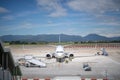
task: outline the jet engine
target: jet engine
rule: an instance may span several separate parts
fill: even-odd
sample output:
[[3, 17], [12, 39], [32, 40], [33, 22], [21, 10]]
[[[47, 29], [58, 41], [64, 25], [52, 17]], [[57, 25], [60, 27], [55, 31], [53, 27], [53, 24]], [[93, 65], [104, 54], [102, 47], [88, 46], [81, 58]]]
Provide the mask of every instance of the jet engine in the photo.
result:
[[74, 57], [74, 54], [70, 54], [69, 57], [71, 59], [75, 58]]
[[51, 59], [52, 57], [50, 54], [46, 54], [46, 57], [47, 59]]

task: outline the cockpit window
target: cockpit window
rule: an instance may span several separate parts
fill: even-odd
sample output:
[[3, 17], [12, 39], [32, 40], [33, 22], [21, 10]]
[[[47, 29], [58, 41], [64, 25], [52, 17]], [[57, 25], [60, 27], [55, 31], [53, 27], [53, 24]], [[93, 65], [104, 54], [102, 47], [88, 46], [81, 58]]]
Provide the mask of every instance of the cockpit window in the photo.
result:
[[57, 53], [63, 53], [63, 51], [57, 51]]

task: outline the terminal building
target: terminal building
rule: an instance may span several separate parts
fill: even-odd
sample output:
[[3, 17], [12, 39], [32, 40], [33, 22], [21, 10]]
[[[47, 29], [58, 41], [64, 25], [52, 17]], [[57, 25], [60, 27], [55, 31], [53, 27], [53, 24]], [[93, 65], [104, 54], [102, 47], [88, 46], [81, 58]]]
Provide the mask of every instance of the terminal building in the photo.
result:
[[0, 40], [0, 80], [20, 80], [22, 75], [21, 71], [19, 67], [20, 66], [16, 64], [13, 58], [12, 53], [11, 53], [9, 48], [4, 48], [3, 44]]

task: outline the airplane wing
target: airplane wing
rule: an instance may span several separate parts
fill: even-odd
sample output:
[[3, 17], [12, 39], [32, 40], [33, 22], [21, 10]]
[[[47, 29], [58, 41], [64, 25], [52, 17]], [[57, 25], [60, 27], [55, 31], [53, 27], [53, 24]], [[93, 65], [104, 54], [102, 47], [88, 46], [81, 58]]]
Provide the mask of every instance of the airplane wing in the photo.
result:
[[35, 58], [47, 58], [44, 56], [35, 56]]
[[79, 56], [74, 56], [74, 58], [86, 57], [95, 57], [97, 55], [92, 54], [94, 55], [89, 55], [85, 56], [87, 55]]
[[40, 55], [36, 56], [33, 57], [35, 58], [47, 58], [47, 54], [48, 55], [51, 57], [56, 53], [46, 53], [45, 55], [41, 55], [40, 57]]

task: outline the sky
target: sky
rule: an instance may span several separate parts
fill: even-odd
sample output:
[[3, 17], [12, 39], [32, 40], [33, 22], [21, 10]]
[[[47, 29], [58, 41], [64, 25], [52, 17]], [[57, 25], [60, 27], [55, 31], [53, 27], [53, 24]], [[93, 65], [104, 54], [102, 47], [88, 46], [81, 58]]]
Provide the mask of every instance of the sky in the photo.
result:
[[61, 34], [76, 35], [85, 36], [89, 34], [98, 34], [103, 36], [112, 37], [120, 36], [120, 0], [0, 0], [0, 36], [5, 35], [29, 35], [48, 34]]

